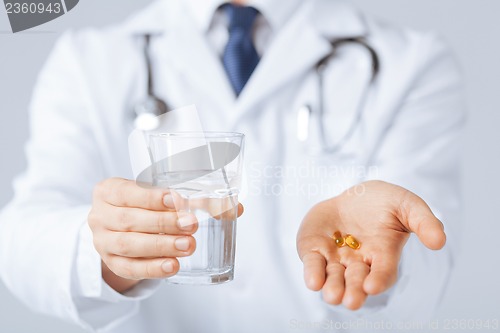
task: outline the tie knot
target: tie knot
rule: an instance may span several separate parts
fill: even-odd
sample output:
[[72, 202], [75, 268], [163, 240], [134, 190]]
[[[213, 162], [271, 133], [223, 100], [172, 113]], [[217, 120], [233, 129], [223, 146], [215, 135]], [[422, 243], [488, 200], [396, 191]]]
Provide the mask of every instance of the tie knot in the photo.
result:
[[229, 21], [229, 30], [231, 31], [238, 30], [242, 30], [246, 32], [250, 32], [252, 28], [258, 13], [257, 9], [247, 6], [236, 5], [231, 3], [229, 3], [224, 6], [224, 9], [228, 17]]

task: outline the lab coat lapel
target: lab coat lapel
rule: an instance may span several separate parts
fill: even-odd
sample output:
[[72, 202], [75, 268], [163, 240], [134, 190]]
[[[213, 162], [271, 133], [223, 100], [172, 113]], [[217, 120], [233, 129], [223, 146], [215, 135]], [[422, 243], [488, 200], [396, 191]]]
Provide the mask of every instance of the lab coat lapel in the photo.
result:
[[171, 59], [185, 77], [186, 81], [193, 85], [194, 88], [200, 91], [203, 96], [209, 96], [220, 108], [225, 109], [229, 108], [235, 100], [235, 96], [226, 75], [221, 61], [216, 53], [211, 47], [201, 31], [197, 29], [191, 17], [184, 8], [185, 15], [181, 15], [182, 19], [178, 19], [178, 25], [175, 31], [169, 34], [170, 38], [166, 44], [176, 47], [171, 52]]
[[292, 78], [310, 69], [316, 62], [330, 52], [330, 46], [327, 40], [323, 38], [309, 25], [303, 25], [302, 19], [297, 19], [287, 25], [282, 32], [278, 34], [261, 60], [258, 66], [240, 96], [238, 103], [240, 107], [247, 110], [251, 108], [262, 100], [271, 95], [283, 85], [287, 84]]
[[239, 98], [238, 103], [238, 108], [243, 110], [242, 114], [249, 111], [262, 100], [274, 94], [283, 86], [313, 68], [320, 60], [331, 52], [331, 40], [342, 38], [365, 36], [367, 29], [358, 12], [350, 5], [341, 0], [317, 0], [303, 3], [278, 34], [256, 69]]

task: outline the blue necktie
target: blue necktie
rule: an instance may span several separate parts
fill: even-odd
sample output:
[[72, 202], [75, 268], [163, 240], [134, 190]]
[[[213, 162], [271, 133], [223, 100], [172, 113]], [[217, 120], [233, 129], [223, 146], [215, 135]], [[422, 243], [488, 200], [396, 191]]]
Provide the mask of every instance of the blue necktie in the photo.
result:
[[229, 79], [237, 96], [240, 94], [260, 60], [259, 56], [253, 44], [252, 37], [252, 29], [258, 12], [255, 8], [230, 4], [226, 4], [223, 8], [229, 19], [229, 39], [223, 55], [223, 64]]

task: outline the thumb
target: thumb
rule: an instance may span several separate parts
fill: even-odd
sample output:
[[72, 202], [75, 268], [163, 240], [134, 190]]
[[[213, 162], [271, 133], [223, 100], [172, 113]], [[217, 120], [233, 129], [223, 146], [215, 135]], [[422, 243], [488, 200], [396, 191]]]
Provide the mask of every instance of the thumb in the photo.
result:
[[408, 190], [402, 198], [399, 209], [399, 219], [406, 228], [417, 235], [421, 242], [430, 249], [435, 250], [441, 249], [446, 244], [446, 235], [444, 231], [444, 226], [440, 220], [434, 215], [429, 207], [422, 198], [411, 192]]

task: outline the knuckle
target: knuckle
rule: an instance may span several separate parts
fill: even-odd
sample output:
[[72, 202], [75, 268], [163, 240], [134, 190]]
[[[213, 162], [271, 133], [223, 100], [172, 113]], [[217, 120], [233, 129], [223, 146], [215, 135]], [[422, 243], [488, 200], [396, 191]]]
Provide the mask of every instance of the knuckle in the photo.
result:
[[115, 274], [123, 278], [127, 279], [136, 280], [140, 280], [141, 278], [137, 271], [137, 263], [132, 259], [114, 256], [109, 256], [105, 262], [109, 269]]
[[157, 215], [156, 213], [156, 222], [157, 230], [161, 231], [165, 230], [166, 222], [165, 223], [165, 218], [162, 213], [158, 213]]
[[132, 219], [128, 210], [124, 208], [118, 208], [116, 215], [117, 221], [117, 226], [120, 231], [124, 231], [129, 232], [127, 231], [132, 231]]
[[164, 212], [166, 213], [161, 212], [163, 213], [157, 213], [156, 216], [156, 221], [157, 227], [159, 231], [165, 231], [170, 228], [169, 227], [171, 223], [172, 219], [172, 213]]
[[129, 256], [131, 251], [131, 247], [127, 237], [125, 236], [127, 235], [123, 235], [119, 234], [121, 235], [116, 236], [115, 242], [116, 252], [115, 254], [117, 254], [121, 256]]
[[95, 185], [93, 191], [93, 198], [96, 199], [104, 197], [107, 188], [108, 180], [102, 180]]
[[107, 255], [101, 255], [101, 259], [102, 261], [112, 272], [116, 274], [116, 273], [113, 267], [114, 267], [114, 261], [112, 257]]
[[148, 190], [146, 191], [145, 192], [145, 198], [147, 202], [152, 202], [156, 199], [157, 195], [157, 191], [153, 190]]
[[155, 263], [151, 262], [149, 262], [145, 264], [145, 269], [144, 278], [148, 279], [152, 279], [158, 277], [157, 274], [158, 271], [156, 266]]
[[94, 199], [103, 199], [110, 195], [109, 194], [113, 192], [117, 186], [119, 186], [124, 183], [124, 180], [119, 178], [108, 178], [103, 180], [102, 180], [96, 184], [93, 191], [93, 195]]
[[144, 192], [146, 202], [152, 205], [153, 205], [156, 203], [161, 203], [163, 199], [163, 191], [158, 189], [150, 189]]
[[138, 279], [138, 275], [134, 268], [134, 265], [133, 265], [131, 260], [123, 260], [120, 264], [117, 269], [119, 273], [120, 274], [116, 274], [119, 275], [124, 278], [131, 279]]
[[[332, 262], [328, 262], [326, 266], [326, 274], [329, 276], [337, 275], [339, 272], [339, 270], [341, 267], [339, 263]], [[343, 274], [343, 269], [342, 272]]]
[[128, 187], [129, 181], [128, 181], [121, 179], [115, 178], [115, 183], [112, 190], [117, 199], [126, 207], [130, 206], [128, 199], [129, 197], [127, 194]]
[[121, 277], [127, 278], [127, 274], [125, 272], [124, 267], [125, 267], [124, 263], [119, 260], [119, 258], [111, 255], [107, 255], [101, 257], [103, 261], [110, 270], [117, 275]]
[[102, 256], [106, 255], [105, 250], [104, 252], [103, 242], [102, 242], [100, 237], [93, 236], [93, 243], [94, 247], [98, 253]]
[[99, 226], [100, 222], [99, 214], [94, 210], [96, 209], [91, 209], [91, 210], [88, 215], [87, 220], [87, 222], [92, 231], [93, 230], [98, 226]]
[[168, 246], [165, 240], [161, 235], [157, 235], [155, 238], [155, 253], [159, 255], [164, 255], [168, 253]]
[[308, 253], [316, 253], [324, 255], [332, 248], [332, 242], [329, 238], [310, 234], [300, 238], [297, 243], [299, 252], [301, 253], [302, 257]]

